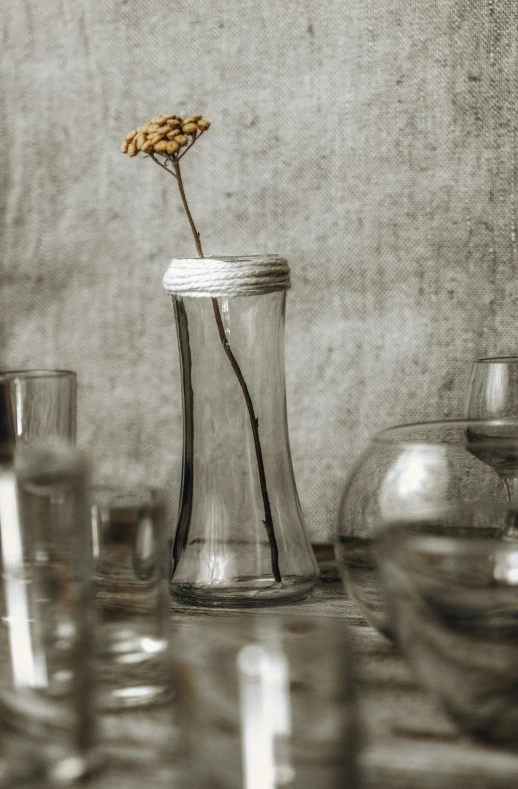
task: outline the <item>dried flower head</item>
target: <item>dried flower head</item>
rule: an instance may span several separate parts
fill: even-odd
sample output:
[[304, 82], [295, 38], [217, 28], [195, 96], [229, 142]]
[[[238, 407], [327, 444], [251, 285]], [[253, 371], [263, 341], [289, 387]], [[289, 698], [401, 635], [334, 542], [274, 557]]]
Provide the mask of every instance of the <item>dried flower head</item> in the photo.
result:
[[142, 152], [151, 156], [156, 153], [167, 157], [177, 155], [183, 147], [182, 155], [192, 146], [197, 138], [210, 127], [210, 122], [206, 120], [200, 115], [195, 115], [184, 118], [180, 116], [171, 114], [172, 115], [157, 115], [147, 123], [130, 132], [126, 137], [121, 146], [121, 152], [133, 157]]

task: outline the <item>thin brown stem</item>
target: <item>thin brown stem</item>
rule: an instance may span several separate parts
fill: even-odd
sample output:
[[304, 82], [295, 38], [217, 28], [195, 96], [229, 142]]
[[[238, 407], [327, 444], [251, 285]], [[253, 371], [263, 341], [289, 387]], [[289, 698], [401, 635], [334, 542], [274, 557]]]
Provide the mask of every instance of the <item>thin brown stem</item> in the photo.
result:
[[[258, 469], [260, 486], [264, 509], [264, 519], [263, 524], [265, 528], [270, 546], [272, 572], [275, 580], [279, 584], [282, 580], [279, 568], [278, 550], [267, 486], [264, 464], [257, 419], [250, 394], [239, 364], [233, 353], [227, 338], [217, 298], [212, 298], [213, 309], [220, 339], [222, 345], [241, 387], [248, 411], [253, 437]], [[200, 258], [204, 257], [199, 234], [191, 214], [186, 197], [180, 170], [179, 159], [173, 161], [175, 172], [182, 201], [194, 238], [197, 251]]]
[[232, 351], [227, 339], [217, 299], [213, 297], [212, 302], [215, 317], [221, 342], [241, 387], [247, 407], [253, 436], [258, 468], [259, 478], [265, 517], [263, 522], [270, 543], [272, 570], [276, 582], [281, 582], [281, 578], [278, 560], [278, 548], [274, 528], [266, 480], [263, 457], [258, 428], [258, 419], [256, 418], [251, 397], [245, 380], [239, 365]]
[[188, 204], [185, 192], [178, 159], [173, 162], [176, 177], [178, 182], [178, 186], [183, 204], [194, 238], [197, 251], [200, 258], [204, 258], [200, 240], [200, 235], [195, 226]]
[[153, 161], [165, 170], [175, 178], [176, 178], [176, 174], [165, 165], [158, 160], [154, 155], [153, 153], [148, 153], [148, 154]]
[[178, 157], [178, 161], [191, 149], [197, 140], [199, 140], [203, 133], [201, 130], [196, 136], [194, 136], [191, 142], [182, 152]]

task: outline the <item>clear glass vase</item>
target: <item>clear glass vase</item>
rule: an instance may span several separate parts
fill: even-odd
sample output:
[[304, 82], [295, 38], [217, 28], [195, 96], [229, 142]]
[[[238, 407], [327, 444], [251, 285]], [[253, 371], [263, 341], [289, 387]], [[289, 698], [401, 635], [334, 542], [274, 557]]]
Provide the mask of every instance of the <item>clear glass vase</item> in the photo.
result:
[[220, 606], [252, 606], [302, 598], [315, 586], [320, 573], [303, 524], [290, 456], [285, 397], [284, 340], [285, 290], [258, 295], [216, 298], [173, 296], [183, 379], [184, 444], [182, 489], [178, 522], [172, 554], [171, 594], [187, 603]]

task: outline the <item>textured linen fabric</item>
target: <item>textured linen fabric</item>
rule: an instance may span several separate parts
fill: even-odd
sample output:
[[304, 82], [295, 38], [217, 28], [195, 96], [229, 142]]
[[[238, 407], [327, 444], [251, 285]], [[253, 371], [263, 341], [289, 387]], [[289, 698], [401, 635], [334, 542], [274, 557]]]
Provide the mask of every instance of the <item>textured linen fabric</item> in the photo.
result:
[[203, 4], [161, 0], [104, 0], [67, 3], [62, 0], [1, 1], [0, 175], [1, 181], [1, 367], [61, 366], [78, 370], [79, 441], [91, 449], [96, 478], [166, 485], [175, 510], [181, 463], [182, 426], [179, 369], [172, 308], [160, 282], [171, 256], [192, 256], [194, 248], [173, 180], [148, 160], [123, 157], [118, 148], [127, 131], [158, 112], [203, 113], [214, 125], [184, 162], [186, 187], [207, 254], [279, 253], [291, 262], [293, 287], [288, 297], [286, 340], [288, 408], [294, 468], [310, 537], [323, 541], [332, 535], [340, 491], [353, 462], [372, 431], [402, 421], [460, 415], [472, 358], [478, 355], [516, 353], [517, 55], [518, 4], [513, 0], [382, 0], [349, 1], [205, 0]]

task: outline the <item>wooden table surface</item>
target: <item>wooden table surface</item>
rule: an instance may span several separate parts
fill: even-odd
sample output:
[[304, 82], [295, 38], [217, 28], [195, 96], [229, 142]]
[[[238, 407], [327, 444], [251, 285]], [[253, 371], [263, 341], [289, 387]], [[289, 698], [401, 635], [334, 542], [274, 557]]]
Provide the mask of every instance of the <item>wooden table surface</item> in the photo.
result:
[[[518, 753], [496, 746], [481, 744], [460, 734], [426, 693], [416, 684], [397, 648], [366, 624], [355, 605], [344, 593], [330, 546], [315, 546], [322, 573], [320, 585], [306, 601], [262, 610], [274, 613], [335, 617], [345, 620], [349, 625], [358, 661], [357, 671], [363, 746], [360, 756], [361, 789], [514, 789], [518, 784]], [[162, 772], [154, 748], [164, 734], [164, 723], [170, 713], [165, 708], [114, 715], [105, 722], [106, 731], [110, 732], [114, 743], [112, 764], [88, 782], [92, 788], [119, 789], [173, 787], [167, 771]], [[206, 616], [211, 611], [171, 603], [172, 619]], [[240, 609], [226, 609], [225, 615], [236, 613]]]

